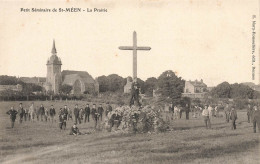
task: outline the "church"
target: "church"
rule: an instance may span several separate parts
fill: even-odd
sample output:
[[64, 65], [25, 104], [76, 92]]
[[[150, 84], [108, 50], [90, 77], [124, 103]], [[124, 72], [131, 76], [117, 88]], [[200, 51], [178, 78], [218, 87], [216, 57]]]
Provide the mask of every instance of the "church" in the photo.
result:
[[46, 80], [43, 86], [45, 88], [46, 92], [52, 92], [55, 94], [59, 93], [59, 89], [61, 85], [68, 85], [72, 86], [72, 89], [71, 94], [95, 93], [99, 93], [99, 84], [88, 72], [82, 71], [65, 70], [61, 71], [61, 68], [62, 64], [61, 60], [57, 55], [57, 51], [55, 45], [55, 41], [53, 41], [53, 45], [51, 53], [52, 53], [51, 57], [47, 60], [47, 73]]

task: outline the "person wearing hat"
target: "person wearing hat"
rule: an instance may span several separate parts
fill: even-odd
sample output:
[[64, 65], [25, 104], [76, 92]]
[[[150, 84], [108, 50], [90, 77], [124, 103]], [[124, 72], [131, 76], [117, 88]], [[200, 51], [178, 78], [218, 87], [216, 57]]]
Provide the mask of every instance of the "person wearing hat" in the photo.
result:
[[205, 105], [205, 107], [202, 112], [202, 114], [206, 128], [209, 129], [207, 128], [211, 128], [211, 125], [209, 115], [209, 111], [207, 105]]
[[232, 130], [235, 130], [236, 129], [236, 125], [235, 121], [237, 120], [237, 113], [234, 107], [232, 106], [230, 113], [231, 127]]
[[64, 131], [66, 127], [66, 123], [67, 117], [66, 119], [66, 114], [63, 108], [60, 108], [58, 115], [59, 119], [59, 127], [61, 131], [64, 126]]
[[[102, 122], [102, 117], [104, 110], [102, 106], [102, 104], [100, 104], [98, 108], [98, 112], [101, 120]], [[98, 118], [99, 120], [99, 117]]]
[[80, 109], [78, 108], [78, 104], [76, 104], [74, 109], [75, 123], [76, 125], [79, 121], [79, 125], [81, 123], [80, 116]]
[[75, 123], [74, 124], [71, 128], [71, 130], [69, 134], [70, 135], [81, 135], [81, 134], [78, 128]]
[[11, 108], [7, 113], [9, 115], [10, 115], [11, 124], [11, 128], [14, 128], [14, 123], [16, 119], [16, 115], [19, 113], [14, 109], [13, 105]]
[[91, 110], [93, 120], [95, 121], [95, 128], [96, 128], [98, 120], [99, 114], [97, 111], [96, 106], [96, 104], [93, 104], [92, 111]]
[[89, 123], [90, 110], [89, 104], [86, 104], [85, 111], [85, 117], [84, 121], [86, 124], [86, 119]]

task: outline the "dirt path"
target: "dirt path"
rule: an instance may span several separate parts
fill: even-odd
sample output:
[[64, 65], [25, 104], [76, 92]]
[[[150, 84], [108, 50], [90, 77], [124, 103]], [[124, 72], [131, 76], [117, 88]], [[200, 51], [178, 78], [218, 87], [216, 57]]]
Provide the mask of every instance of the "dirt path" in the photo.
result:
[[48, 146], [37, 151], [30, 152], [29, 154], [18, 154], [10, 156], [8, 156], [3, 160], [3, 164], [9, 164], [24, 163], [28, 163], [32, 162], [33, 164], [33, 161], [44, 155], [57, 152], [58, 151], [63, 151], [70, 148], [74, 146], [74, 144], [68, 144], [70, 145], [61, 146], [57, 145], [53, 146]]

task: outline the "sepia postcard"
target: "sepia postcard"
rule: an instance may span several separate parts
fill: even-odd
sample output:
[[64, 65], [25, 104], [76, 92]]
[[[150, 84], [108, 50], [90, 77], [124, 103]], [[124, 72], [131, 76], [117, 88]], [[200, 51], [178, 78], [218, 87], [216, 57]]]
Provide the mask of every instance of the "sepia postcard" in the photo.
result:
[[259, 144], [260, 107], [260, 0], [113, 0], [109, 1], [103, 0], [0, 0], [0, 135], [0, 163], [253, 163], [259, 163], [260, 143]]

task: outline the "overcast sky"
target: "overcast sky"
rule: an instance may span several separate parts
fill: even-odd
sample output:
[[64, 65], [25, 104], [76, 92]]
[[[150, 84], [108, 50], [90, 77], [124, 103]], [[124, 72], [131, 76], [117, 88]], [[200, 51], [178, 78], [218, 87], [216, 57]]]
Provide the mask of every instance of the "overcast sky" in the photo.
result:
[[[252, 65], [251, 61], [252, 55], [252, 15], [257, 15], [257, 28], [260, 22], [258, 5], [258, 0], [238, 1], [228, 0], [224, 1], [210, 0], [212, 1], [201, 0], [195, 1], [144, 1], [140, 0], [128, 2], [85, 1], [79, 2], [44, 2], [24, 3], [0, 2], [0, 10], [1, 14], [0, 21], [0, 75], [10, 75], [31, 77], [36, 76], [46, 77], [46, 63], [51, 54], [52, 42], [55, 38], [58, 55], [62, 61], [62, 70], [69, 70], [88, 71], [94, 78], [102, 75], [117, 74], [124, 77], [132, 76], [132, 52], [119, 50], [118, 46], [131, 46], [133, 31], [137, 31], [137, 46], [151, 46], [151, 51], [138, 51], [138, 77], [145, 80], [149, 77], [158, 77], [164, 70], [172, 70], [186, 80], [203, 79], [208, 86], [213, 86], [225, 81], [232, 83], [237, 82], [253, 82], [258, 83], [259, 66], [256, 62], [256, 80], [252, 80]], [[92, 8], [106, 8], [108, 12], [98, 13], [94, 12], [64, 13], [46, 13], [20, 12], [20, 8], [56, 8], [79, 7], [83, 9]], [[256, 48], [257, 62], [259, 62], [258, 48]], [[260, 33], [259, 28], [256, 35]]]

